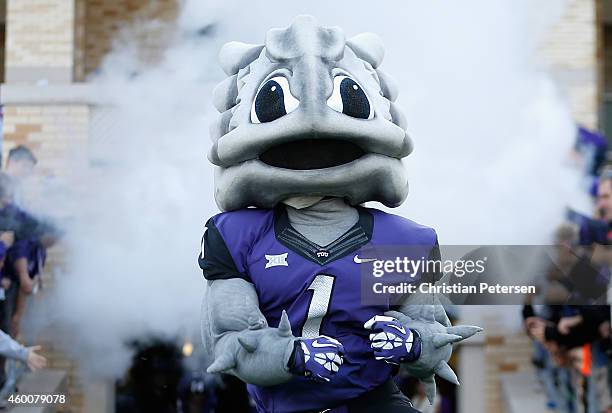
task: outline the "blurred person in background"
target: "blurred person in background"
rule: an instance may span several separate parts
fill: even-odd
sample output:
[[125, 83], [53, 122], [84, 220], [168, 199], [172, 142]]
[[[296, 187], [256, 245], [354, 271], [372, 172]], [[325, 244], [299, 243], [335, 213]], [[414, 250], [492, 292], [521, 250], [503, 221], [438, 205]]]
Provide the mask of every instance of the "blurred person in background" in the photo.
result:
[[546, 349], [557, 368], [563, 369], [570, 375], [573, 394], [566, 398], [567, 409], [561, 411], [593, 413], [608, 412], [612, 405], [608, 380], [610, 340], [610, 309], [606, 306], [549, 306], [549, 319], [536, 318], [529, 323], [529, 335]]
[[573, 150], [575, 159], [580, 165], [588, 177], [595, 177], [605, 161], [608, 147], [608, 143], [605, 136], [597, 132], [588, 129], [578, 124], [576, 131], [576, 136]]
[[234, 376], [225, 374], [220, 375], [221, 383], [216, 391], [217, 399], [217, 405], [215, 409], [215, 413], [231, 413], [235, 412], [256, 413], [254, 405], [250, 402], [250, 398], [244, 383]]
[[25, 313], [28, 297], [29, 296], [38, 292], [42, 285], [41, 276], [46, 258], [46, 250], [41, 242], [35, 239], [33, 240], [20, 240], [15, 242], [14, 246], [9, 250], [8, 263], [11, 275], [19, 287], [17, 293], [14, 309], [11, 321], [11, 330], [15, 336], [19, 336], [21, 321]]
[[214, 376], [201, 371], [189, 371], [181, 380], [179, 383], [178, 413], [216, 413], [217, 399], [216, 391], [219, 385], [219, 380]]
[[2, 186], [9, 188], [10, 195], [6, 194], [3, 204], [7, 210], [4, 215], [13, 215], [20, 232], [8, 254], [8, 265], [7, 270], [12, 281], [18, 288], [11, 290], [10, 305], [13, 311], [10, 330], [15, 337], [19, 334], [21, 320], [26, 310], [27, 297], [37, 292], [41, 285], [41, 275], [45, 261], [47, 248], [54, 244], [57, 238], [57, 232], [51, 225], [36, 218], [28, 212], [24, 204], [23, 187], [25, 181], [33, 176], [38, 160], [28, 147], [21, 145], [10, 150], [7, 159], [5, 173], [9, 180], [3, 179]]
[[608, 224], [607, 240], [611, 242], [612, 234], [612, 168], [609, 166], [603, 170], [598, 182], [596, 200], [596, 210], [595, 217], [603, 221]]
[[179, 413], [179, 383], [184, 375], [183, 356], [178, 347], [174, 342], [158, 338], [152, 338], [147, 340], [133, 342], [132, 346], [135, 350], [131, 365], [124, 379], [117, 385], [115, 413]]
[[23, 145], [20, 145], [10, 150], [7, 159], [6, 168], [6, 173], [14, 179], [23, 179], [31, 176], [38, 161], [32, 151], [27, 147]]
[[36, 166], [38, 161], [33, 152], [27, 147], [23, 145], [19, 145], [9, 151], [4, 172], [10, 178], [11, 196], [11, 204], [23, 212], [27, 212], [32, 220], [36, 221], [35, 224], [44, 230], [39, 235], [40, 241], [46, 249], [57, 241], [57, 231], [48, 223], [35, 217], [25, 199], [24, 192], [24, 183], [34, 176]]
[[45, 357], [37, 353], [43, 347], [37, 346], [25, 347], [13, 339], [7, 334], [1, 331], [0, 332], [0, 354], [4, 357], [19, 360], [26, 364], [30, 370], [34, 371], [46, 367], [47, 361]]
[[[0, 241], [0, 330], [3, 332], [10, 332], [10, 324], [11, 312], [6, 304], [6, 297], [11, 285], [11, 279], [5, 270], [6, 255], [8, 247], [10, 247], [10, 243], [8, 246], [4, 241]], [[0, 386], [4, 383], [6, 378], [5, 367], [5, 363], [6, 361], [4, 356], [0, 355]]]
[[14, 203], [22, 207], [23, 201], [21, 191], [21, 189], [23, 182], [32, 176], [36, 165], [38, 161], [31, 150], [27, 147], [23, 145], [19, 145], [9, 151], [6, 164], [5, 173], [13, 180], [14, 188]]
[[[568, 279], [568, 275], [579, 259], [579, 255], [574, 251], [579, 239], [579, 230], [578, 225], [571, 223], [564, 223], [558, 227], [555, 233], [550, 267], [542, 280], [537, 280], [537, 294], [533, 296], [528, 296], [522, 312], [525, 330], [531, 337], [533, 327], [549, 321], [552, 317], [553, 304], [565, 303], [571, 295], [572, 287]], [[536, 369], [537, 376], [544, 388], [547, 409], [571, 412], [570, 401], [572, 394], [568, 390], [570, 383], [569, 372], [557, 365], [544, 343], [534, 339], [532, 363]]]
[[51, 244], [54, 237], [54, 232], [50, 226], [41, 222], [15, 205], [13, 201], [13, 180], [5, 174], [0, 174], [0, 230], [6, 239], [12, 244], [8, 250], [3, 274], [10, 282], [5, 280], [5, 304], [6, 308], [5, 317], [12, 317], [12, 325], [7, 331], [14, 337], [18, 335], [20, 317], [23, 313], [25, 304], [25, 296], [36, 291], [43, 265], [46, 254], [45, 246]]
[[[558, 252], [544, 288], [544, 306], [536, 315], [530, 305], [524, 308], [525, 328], [535, 343], [536, 366], [549, 377], [543, 380], [549, 397], [549, 408], [564, 412], [607, 413], [612, 411], [611, 387], [609, 374], [610, 364], [610, 306], [603, 305], [610, 299], [606, 296], [610, 281], [612, 212], [612, 169], [606, 166], [598, 180], [593, 218], [572, 213], [568, 216], [575, 224], [563, 224], [557, 232], [555, 247]], [[555, 385], [551, 388], [551, 375]]]
[[[25, 311], [27, 295], [36, 291], [45, 257], [44, 243], [48, 243], [54, 236], [52, 229], [15, 205], [13, 194], [13, 179], [4, 173], [0, 173], [0, 238], [9, 247], [5, 255], [1, 281], [4, 295], [4, 299], [0, 304], [2, 308], [0, 320], [0, 328], [16, 339], [19, 334], [21, 319]], [[9, 394], [13, 389], [23, 368], [13, 361], [6, 364], [5, 360], [0, 360], [0, 379], [4, 380], [4, 385], [0, 391], [0, 396]]]

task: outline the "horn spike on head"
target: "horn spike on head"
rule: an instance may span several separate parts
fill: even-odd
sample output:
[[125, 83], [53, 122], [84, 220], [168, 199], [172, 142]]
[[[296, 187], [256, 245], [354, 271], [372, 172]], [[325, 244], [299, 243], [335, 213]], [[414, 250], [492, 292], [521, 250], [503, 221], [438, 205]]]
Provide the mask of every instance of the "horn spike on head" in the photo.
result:
[[381, 64], [384, 57], [384, 46], [382, 41], [378, 35], [370, 32], [362, 33], [350, 38], [346, 42], [347, 46], [360, 58], [368, 62], [375, 69]]
[[255, 45], [236, 41], [232, 41], [225, 44], [221, 49], [219, 53], [219, 62], [222, 68], [227, 75], [230, 76], [237, 74], [239, 70], [254, 61], [259, 55], [263, 49], [264, 45]]

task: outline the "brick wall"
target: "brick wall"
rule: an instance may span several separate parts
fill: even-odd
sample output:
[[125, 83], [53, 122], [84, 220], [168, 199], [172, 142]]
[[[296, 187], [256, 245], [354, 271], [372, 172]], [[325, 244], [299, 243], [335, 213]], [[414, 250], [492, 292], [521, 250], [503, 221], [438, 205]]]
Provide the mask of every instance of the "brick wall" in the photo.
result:
[[140, 57], [147, 61], [155, 58], [167, 40], [168, 26], [172, 26], [178, 12], [179, 0], [144, 1], [140, 0], [9, 0], [7, 4], [6, 61], [7, 82], [31, 82], [41, 80], [58, 83], [68, 83], [74, 80], [81, 81], [98, 68], [104, 57], [123, 34], [138, 41]]
[[64, 175], [75, 169], [73, 162], [86, 162], [88, 135], [89, 107], [85, 105], [42, 105], [38, 106], [11, 105], [4, 107], [4, 137], [2, 151], [4, 158], [10, 149], [18, 145], [25, 145], [32, 149], [39, 160], [38, 169], [43, 174]]
[[[31, 148], [39, 160], [36, 171], [42, 175], [59, 175], [67, 177], [74, 170], [82, 171], [82, 165], [87, 162], [87, 154], [89, 106], [84, 105], [9, 105], [4, 107], [4, 139], [2, 145], [2, 151], [4, 159], [12, 147], [23, 144]], [[43, 334], [35, 340], [43, 346], [43, 353], [49, 360], [49, 368], [67, 371], [68, 403], [63, 411], [75, 413], [84, 413], [83, 406], [84, 397], [76, 363], [52, 342], [48, 341]], [[65, 247], [60, 243], [50, 249], [43, 280], [45, 287], [41, 294], [34, 296], [30, 299], [29, 306], [35, 306], [53, 286], [53, 274], [61, 272], [66, 254]]]
[[43, 79], [54, 82], [69, 82], [72, 78], [74, 46], [74, 0], [9, 0], [7, 4], [6, 53], [5, 59], [6, 81], [32, 81]]
[[98, 68], [104, 57], [112, 48], [114, 42], [121, 41], [121, 35], [129, 36], [138, 41], [139, 45], [138, 52], [143, 60], [148, 61], [155, 59], [166, 43], [169, 30], [177, 17], [179, 0], [162, 0], [152, 1], [130, 0], [87, 0], [85, 15], [85, 64], [84, 71], [85, 75], [92, 73]]
[[596, 0], [568, 0], [559, 20], [548, 32], [539, 50], [539, 56], [546, 69], [552, 74], [563, 95], [567, 100], [575, 120], [591, 128], [598, 128], [598, 34], [597, 4]]
[[[532, 371], [531, 359], [533, 352], [531, 341], [526, 335], [504, 329], [500, 329], [498, 319], [491, 317], [485, 317], [483, 321], [486, 336], [484, 346], [485, 358], [485, 387], [484, 391], [486, 411], [502, 413], [504, 404], [500, 378], [500, 374], [527, 371]], [[508, 307], [508, 311], [513, 311], [520, 316], [520, 306]]]
[[75, 0], [74, 27], [74, 43], [73, 66], [73, 81], [82, 81], [85, 77], [85, 58], [86, 36], [86, 6], [87, 0]]

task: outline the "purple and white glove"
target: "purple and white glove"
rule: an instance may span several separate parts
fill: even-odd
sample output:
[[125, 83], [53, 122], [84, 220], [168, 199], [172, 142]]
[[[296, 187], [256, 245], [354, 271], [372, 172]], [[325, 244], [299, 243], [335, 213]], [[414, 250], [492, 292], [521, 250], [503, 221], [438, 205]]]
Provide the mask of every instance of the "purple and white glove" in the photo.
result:
[[344, 347], [339, 341], [327, 336], [320, 336], [312, 339], [301, 338], [296, 340], [294, 350], [289, 363], [289, 370], [295, 374], [313, 378], [314, 380], [328, 382], [331, 380], [331, 376], [337, 373], [343, 362]]
[[371, 348], [374, 352], [376, 360], [383, 360], [390, 364], [398, 364], [402, 362], [410, 362], [418, 359], [421, 351], [421, 341], [417, 332], [405, 327], [395, 318], [387, 316], [377, 315], [368, 320], [364, 325], [365, 329], [373, 331], [369, 336]]

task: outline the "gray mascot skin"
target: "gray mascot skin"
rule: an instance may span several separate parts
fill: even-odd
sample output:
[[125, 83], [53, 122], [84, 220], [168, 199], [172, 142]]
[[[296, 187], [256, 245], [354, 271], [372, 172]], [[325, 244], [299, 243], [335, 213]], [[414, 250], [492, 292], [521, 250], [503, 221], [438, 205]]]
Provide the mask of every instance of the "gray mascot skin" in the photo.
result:
[[369, 32], [347, 39], [338, 27], [322, 27], [311, 16], [298, 16], [288, 28], [269, 30], [263, 45], [228, 42], [220, 52], [220, 63], [228, 77], [214, 89], [213, 102], [220, 114], [210, 129], [213, 145], [208, 157], [215, 166], [215, 199], [222, 212], [208, 221], [199, 259], [206, 281], [202, 315], [203, 342], [212, 362], [207, 371], [232, 374], [246, 382], [259, 412], [367, 412], [371, 411], [404, 412], [416, 411], [390, 380], [400, 365], [423, 382], [430, 403], [435, 396], [434, 373], [458, 385], [457, 377], [447, 363], [453, 344], [482, 330], [474, 326], [451, 326], [443, 308], [434, 296], [408, 296], [399, 306], [367, 306], [360, 303], [358, 249], [368, 244], [423, 245], [437, 251], [437, 238], [434, 230], [397, 216], [361, 206], [366, 201], [377, 201], [394, 208], [407, 197], [408, 183], [401, 159], [411, 153], [412, 145], [402, 113], [394, 102], [398, 93], [390, 77], [379, 69], [385, 51], [379, 37]]

